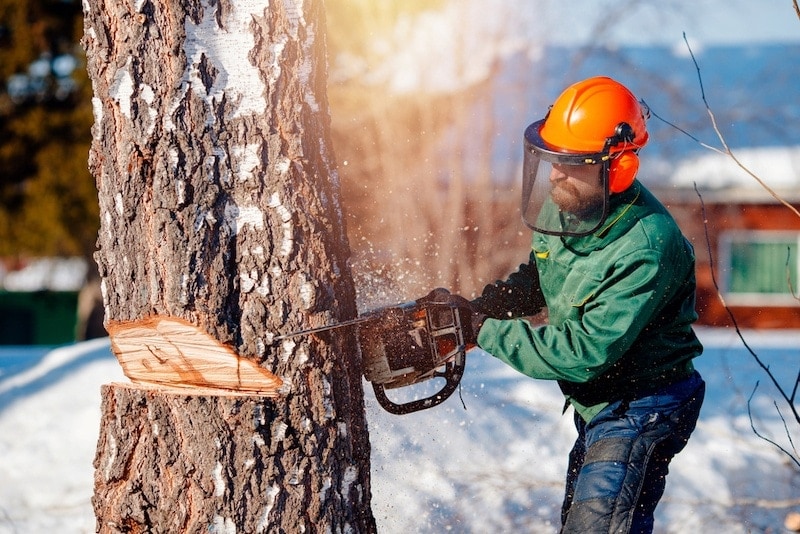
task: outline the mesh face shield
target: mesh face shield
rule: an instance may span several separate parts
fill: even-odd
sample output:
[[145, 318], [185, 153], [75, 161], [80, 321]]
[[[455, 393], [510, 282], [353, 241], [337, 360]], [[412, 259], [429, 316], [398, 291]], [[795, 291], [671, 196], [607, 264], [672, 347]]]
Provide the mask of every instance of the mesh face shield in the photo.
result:
[[581, 154], [560, 152], [548, 149], [539, 134], [543, 120], [530, 125], [525, 129], [521, 212], [524, 223], [536, 232], [554, 235], [571, 236], [584, 236], [595, 232], [605, 221], [608, 211], [608, 174], [610, 159], [608, 149], [601, 152]]

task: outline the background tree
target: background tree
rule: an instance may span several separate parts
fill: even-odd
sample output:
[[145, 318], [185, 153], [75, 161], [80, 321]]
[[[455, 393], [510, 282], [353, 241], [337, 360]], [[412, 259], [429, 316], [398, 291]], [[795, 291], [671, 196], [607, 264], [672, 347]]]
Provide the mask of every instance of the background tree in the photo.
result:
[[[141, 384], [106, 386], [103, 391], [103, 416], [96, 460], [94, 505], [100, 531], [370, 532], [375, 528], [370, 508], [369, 450], [358, 356], [350, 338], [288, 340], [273, 347], [272, 335], [355, 316], [354, 294], [337, 178], [328, 133], [324, 16], [321, 0], [301, 4], [248, 2], [90, 0], [86, 4], [85, 46], [95, 94], [93, 140], [89, 163], [99, 188], [101, 227], [97, 254], [112, 345], [119, 359], [142, 367]], [[202, 367], [227, 357], [228, 375]], [[255, 391], [280, 397], [251, 396]]]
[[86, 166], [91, 122], [90, 88], [82, 63], [83, 54], [78, 44], [82, 29], [80, 0], [0, 0], [0, 256], [59, 255], [91, 255], [94, 249], [98, 224], [96, 189]]
[[[526, 249], [529, 236], [520, 229], [518, 219], [507, 215], [518, 210], [518, 186], [515, 168], [498, 169], [497, 159], [505, 160], [515, 146], [508, 147], [496, 137], [496, 110], [498, 93], [507, 103], [520, 96], [521, 87], [512, 84], [497, 92], [496, 63], [483, 55], [476, 61], [472, 55], [476, 46], [502, 47], [502, 34], [476, 37], [456, 29], [454, 35], [436, 35], [436, 26], [425, 32], [426, 25], [447, 11], [450, 20], [460, 20], [469, 6], [456, 2], [354, 2], [335, 0], [328, 2], [333, 63], [330, 87], [334, 143], [340, 158], [343, 189], [350, 220], [348, 224], [361, 306], [371, 307], [407, 299], [438, 285], [468, 294], [517, 267], [520, 259], [517, 251]], [[426, 36], [431, 49], [441, 48], [454, 54], [441, 64], [419, 55], [413, 57], [422, 64], [410, 66], [396, 59], [408, 48], [419, 47], [419, 35]], [[452, 79], [439, 86], [432, 82], [440, 69], [452, 71]], [[416, 80], [410, 87], [397, 88], [396, 75]]]

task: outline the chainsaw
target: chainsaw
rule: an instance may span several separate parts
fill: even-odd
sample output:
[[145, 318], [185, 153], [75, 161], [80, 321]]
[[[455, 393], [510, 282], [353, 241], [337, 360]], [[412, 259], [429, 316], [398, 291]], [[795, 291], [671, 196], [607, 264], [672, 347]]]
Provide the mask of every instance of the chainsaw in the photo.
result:
[[[467, 349], [464, 328], [470, 328], [470, 310], [447, 303], [428, 301], [412, 301], [410, 302], [369, 311], [351, 320], [274, 337], [273, 342], [285, 339], [347, 327], [355, 327], [363, 365], [363, 375], [371, 384], [377, 400], [386, 411], [395, 414], [406, 414], [433, 407], [442, 403], [456, 390], [464, 373]], [[443, 379], [444, 383], [438, 391], [426, 397], [405, 402], [391, 400], [385, 390], [410, 386], [435, 378]]]

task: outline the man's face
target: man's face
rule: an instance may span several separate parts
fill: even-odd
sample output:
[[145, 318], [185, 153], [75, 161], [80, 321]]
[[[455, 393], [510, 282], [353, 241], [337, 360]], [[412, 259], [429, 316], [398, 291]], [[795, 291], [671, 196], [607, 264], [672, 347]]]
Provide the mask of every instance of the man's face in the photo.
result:
[[587, 213], [603, 205], [604, 193], [600, 175], [602, 164], [586, 165], [573, 165], [553, 164], [550, 179], [552, 185], [551, 196], [561, 211], [579, 215]]

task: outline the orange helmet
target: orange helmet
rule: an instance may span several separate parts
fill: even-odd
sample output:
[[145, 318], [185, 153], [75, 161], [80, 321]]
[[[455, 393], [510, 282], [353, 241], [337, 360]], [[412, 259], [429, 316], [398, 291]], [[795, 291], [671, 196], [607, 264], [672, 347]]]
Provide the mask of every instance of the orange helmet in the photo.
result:
[[[638, 152], [648, 141], [646, 122], [649, 112], [626, 87], [608, 77], [598, 76], [573, 84], [559, 95], [545, 117], [529, 125], [524, 132], [523, 186], [522, 213], [524, 222], [536, 231], [548, 234], [568, 236], [581, 236], [590, 234], [600, 228], [608, 214], [610, 194], [623, 192], [633, 184], [639, 165]], [[558, 199], [553, 197], [552, 170], [554, 166], [580, 166], [598, 165], [598, 182], [595, 187], [569, 199], [560, 190]]]
[[563, 152], [585, 153], [598, 152], [608, 148], [610, 153], [628, 150], [637, 150], [647, 143], [649, 136], [646, 127], [646, 113], [633, 94], [624, 86], [608, 77], [598, 76], [574, 84], [563, 91], [553, 104], [539, 132], [548, 147]]
[[647, 143], [649, 136], [645, 125], [650, 112], [623, 84], [604, 76], [597, 76], [575, 83], [562, 92], [551, 107], [545, 118], [531, 125], [525, 133], [533, 149], [553, 155], [558, 154], [565, 158], [572, 154], [576, 156], [576, 165], [583, 159], [588, 163], [609, 160], [608, 188], [611, 193], [618, 193], [625, 190], [632, 184], [638, 170], [639, 163], [637, 152]]

